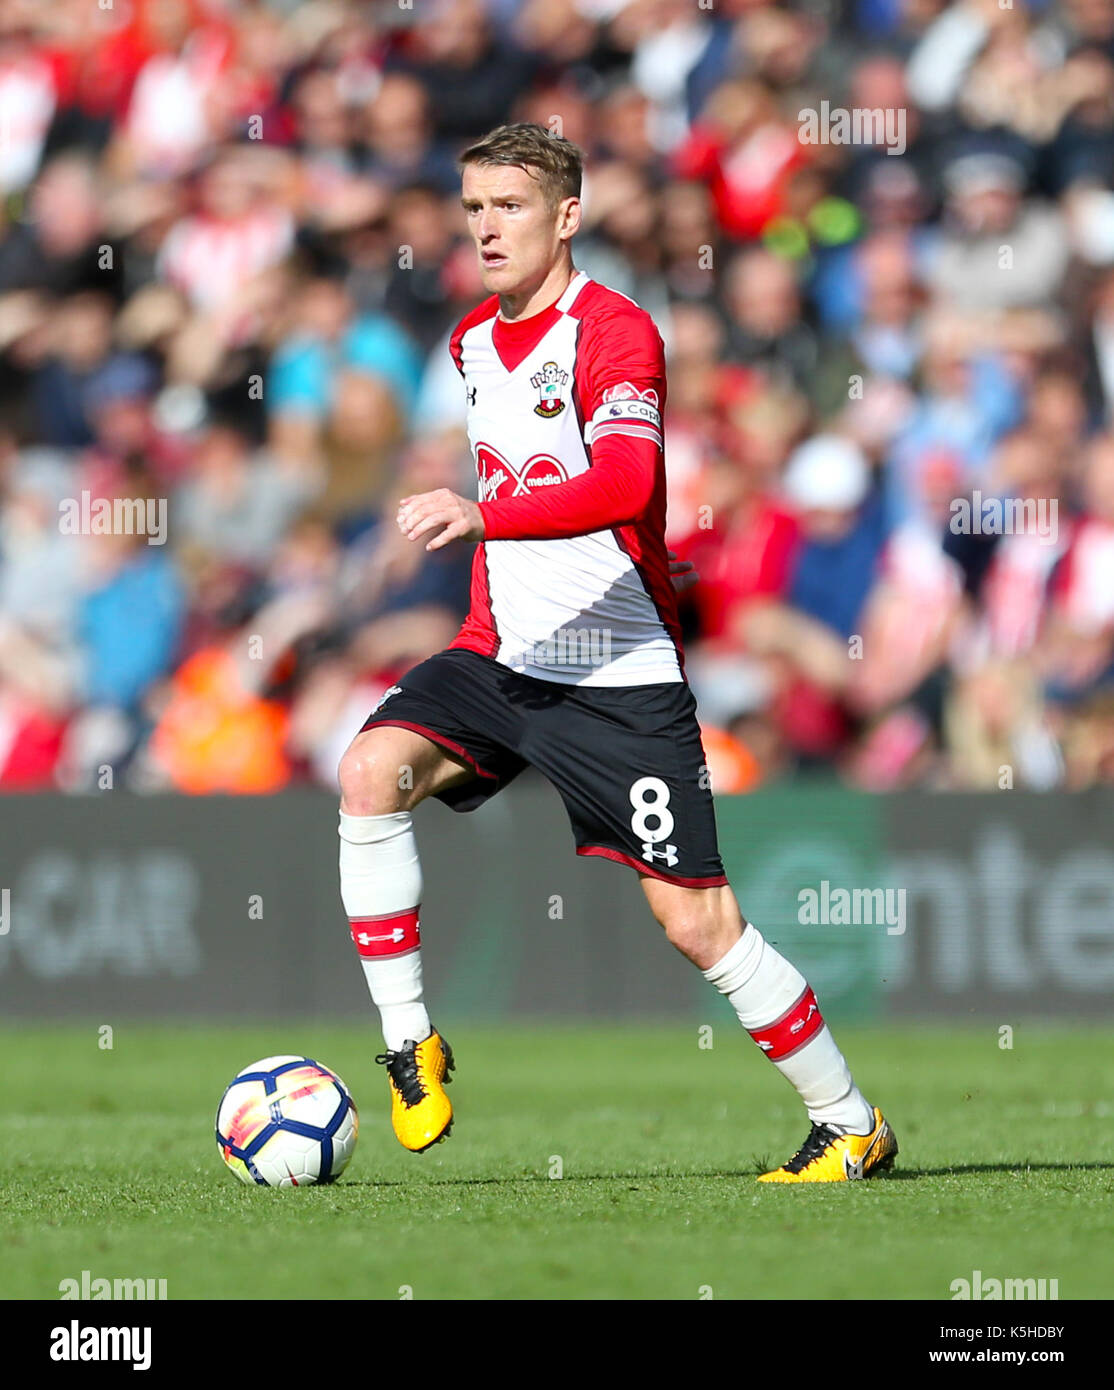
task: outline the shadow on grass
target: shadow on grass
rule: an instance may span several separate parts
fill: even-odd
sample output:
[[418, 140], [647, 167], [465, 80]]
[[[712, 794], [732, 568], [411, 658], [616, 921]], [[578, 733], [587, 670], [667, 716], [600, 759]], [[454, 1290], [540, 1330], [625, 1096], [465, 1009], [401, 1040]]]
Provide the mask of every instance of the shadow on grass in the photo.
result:
[[1114, 1172], [1114, 1163], [1092, 1162], [1060, 1163], [1032, 1163], [1020, 1161], [1015, 1163], [977, 1164], [959, 1164], [938, 1168], [895, 1168], [885, 1175], [886, 1180], [913, 1180], [919, 1178], [988, 1173], [1061, 1172], [1085, 1171]]
[[[736, 1170], [707, 1170], [679, 1173], [655, 1172], [575, 1174], [552, 1180], [545, 1174], [527, 1174], [502, 1176], [417, 1179], [430, 1186], [442, 1187], [511, 1186], [530, 1183], [558, 1183], [570, 1185], [604, 1182], [652, 1183], [715, 1179], [753, 1179], [762, 1168], [753, 1166]], [[1002, 1173], [1010, 1174], [1050, 1172], [1114, 1172], [1114, 1163], [1089, 1162], [1071, 1163], [1018, 1163], [962, 1164], [936, 1168], [897, 1168], [875, 1177], [874, 1182], [912, 1181], [949, 1176]], [[339, 1182], [341, 1187], [368, 1188], [413, 1187], [414, 1179], [361, 1180]]]

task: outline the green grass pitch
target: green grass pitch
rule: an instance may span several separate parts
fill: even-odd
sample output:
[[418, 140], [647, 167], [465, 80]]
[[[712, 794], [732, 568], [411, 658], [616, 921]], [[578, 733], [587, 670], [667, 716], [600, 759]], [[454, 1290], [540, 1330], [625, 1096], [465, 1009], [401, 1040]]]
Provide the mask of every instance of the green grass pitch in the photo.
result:
[[[836, 1031], [866, 1093], [883, 1106], [902, 1144], [894, 1175], [860, 1183], [810, 1187], [756, 1186], [756, 1163], [789, 1157], [808, 1128], [790, 1088], [726, 1019], [715, 1026], [712, 1049], [698, 1047], [698, 1026], [445, 1028], [457, 1056], [455, 1134], [422, 1157], [405, 1154], [389, 1132], [384, 1073], [371, 1062], [379, 1039], [372, 1027], [284, 1023], [235, 1028], [119, 1025], [110, 1051], [98, 1047], [98, 1027], [11, 1027], [0, 1033], [5, 1062], [0, 1135], [0, 1297], [56, 1299], [65, 1278], [165, 1278], [169, 1298], [508, 1298], [571, 1299], [948, 1298], [955, 1278], [1057, 1278], [1061, 1299], [1114, 1297], [1114, 1098], [1111, 1030], [1016, 1027], [1012, 1050], [999, 1049], [997, 1028], [845, 1028]], [[235, 1071], [266, 1054], [300, 1052], [314, 1056], [343, 1075], [361, 1108], [361, 1135], [353, 1161], [337, 1185], [293, 1191], [245, 1187], [222, 1167], [211, 1132], [216, 1103]]]

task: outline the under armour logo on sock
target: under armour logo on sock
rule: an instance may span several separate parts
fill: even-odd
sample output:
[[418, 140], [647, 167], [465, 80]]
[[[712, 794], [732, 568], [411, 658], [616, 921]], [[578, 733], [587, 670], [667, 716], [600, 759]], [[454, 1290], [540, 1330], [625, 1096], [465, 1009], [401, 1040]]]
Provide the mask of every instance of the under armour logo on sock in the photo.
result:
[[418, 908], [414, 908], [401, 913], [390, 914], [379, 917], [350, 919], [350, 928], [353, 941], [360, 956], [365, 958], [372, 957], [401, 955], [420, 948], [420, 925]]
[[748, 1030], [756, 1043], [772, 1061], [780, 1061], [800, 1049], [825, 1025], [813, 992], [808, 986], [789, 1009], [771, 1023], [757, 1029]]
[[789, 1026], [789, 1033], [796, 1035], [807, 1025], [813, 1014], [818, 1012], [818, 1006], [814, 1003], [810, 1003], [807, 1013], [804, 1018], [795, 1019]]

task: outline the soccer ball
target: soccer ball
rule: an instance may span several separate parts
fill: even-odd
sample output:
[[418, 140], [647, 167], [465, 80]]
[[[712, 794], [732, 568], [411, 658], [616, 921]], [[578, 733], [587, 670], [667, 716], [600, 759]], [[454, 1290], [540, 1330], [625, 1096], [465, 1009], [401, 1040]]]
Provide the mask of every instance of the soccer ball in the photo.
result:
[[276, 1187], [303, 1186], [330, 1182], [340, 1175], [352, 1156], [358, 1136], [358, 1112], [348, 1089], [336, 1074], [310, 1058], [291, 1055], [266, 1057], [238, 1073], [224, 1093], [216, 1117], [216, 1142], [223, 1161], [243, 1182]]

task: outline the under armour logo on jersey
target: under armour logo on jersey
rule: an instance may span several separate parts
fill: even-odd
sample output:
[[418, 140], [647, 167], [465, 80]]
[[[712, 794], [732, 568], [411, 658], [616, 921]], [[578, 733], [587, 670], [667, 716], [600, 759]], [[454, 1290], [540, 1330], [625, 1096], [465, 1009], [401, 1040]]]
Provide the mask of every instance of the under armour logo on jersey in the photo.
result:
[[678, 862], [677, 846], [668, 843], [663, 849], [655, 849], [653, 842], [644, 842], [642, 846], [644, 859], [652, 864], [656, 858], [664, 861], [668, 867], [674, 867]]
[[387, 934], [374, 936], [364, 932], [356, 934], [355, 939], [361, 945], [369, 945], [373, 942], [389, 941], [394, 942], [400, 942], [405, 938], [405, 931], [399, 926]]
[[477, 390], [476, 386], [466, 386], [466, 395], [469, 406], [473, 406], [476, 404]]

